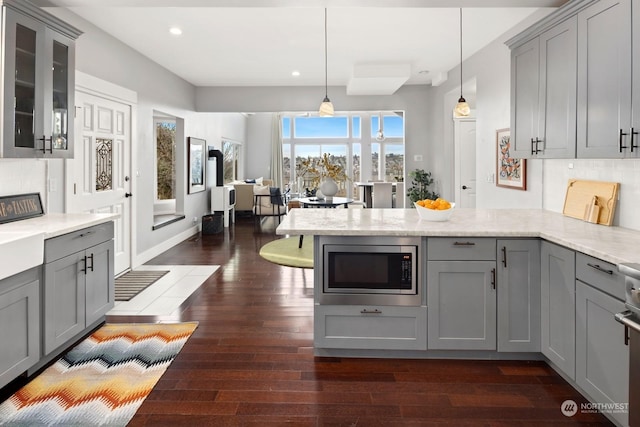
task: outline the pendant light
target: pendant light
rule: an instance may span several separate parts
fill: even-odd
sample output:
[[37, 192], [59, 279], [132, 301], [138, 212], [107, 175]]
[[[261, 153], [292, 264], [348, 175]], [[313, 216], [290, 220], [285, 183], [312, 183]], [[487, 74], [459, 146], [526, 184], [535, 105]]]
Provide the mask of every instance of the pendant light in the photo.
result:
[[322, 117], [332, 117], [334, 114], [334, 109], [333, 105], [328, 97], [328, 83], [327, 48], [327, 10], [325, 7], [324, 12], [324, 37], [325, 57], [324, 55], [325, 63], [325, 96], [320, 106], [319, 111], [319, 115]]
[[463, 58], [462, 45], [462, 7], [459, 11], [460, 19], [460, 90], [461, 92], [459, 100], [454, 109], [454, 117], [464, 117], [469, 116], [470, 112], [470, 108], [462, 93], [463, 82], [462, 67]]
[[378, 131], [376, 135], [376, 140], [379, 141], [383, 141], [385, 138], [383, 124], [383, 116], [381, 112], [379, 115], [379, 127]]

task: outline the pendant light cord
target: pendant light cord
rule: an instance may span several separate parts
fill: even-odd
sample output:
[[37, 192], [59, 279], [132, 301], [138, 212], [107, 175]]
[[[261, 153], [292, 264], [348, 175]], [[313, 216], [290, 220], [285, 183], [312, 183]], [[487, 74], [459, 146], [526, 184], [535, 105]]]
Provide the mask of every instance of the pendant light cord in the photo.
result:
[[460, 35], [460, 72], [461, 92], [460, 97], [463, 98], [463, 88], [462, 90], [463, 82], [462, 68], [463, 56], [463, 43], [462, 39], [463, 35], [462, 27], [463, 23], [462, 18], [462, 8], [460, 8], [459, 11], [460, 19], [459, 17], [460, 23], [459, 27]]
[[325, 8], [324, 11], [324, 30], [325, 64], [325, 98], [328, 98], [328, 64], [327, 35], [327, 8]]

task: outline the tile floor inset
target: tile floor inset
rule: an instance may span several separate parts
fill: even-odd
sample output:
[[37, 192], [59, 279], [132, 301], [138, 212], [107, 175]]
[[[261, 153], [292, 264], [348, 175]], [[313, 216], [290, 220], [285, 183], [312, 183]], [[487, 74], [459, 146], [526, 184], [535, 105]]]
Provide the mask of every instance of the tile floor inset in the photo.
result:
[[169, 270], [169, 272], [150, 286], [128, 301], [116, 301], [113, 309], [108, 312], [106, 316], [162, 316], [171, 314], [200, 286], [221, 266], [185, 265], [144, 265], [137, 268], [141, 270]]

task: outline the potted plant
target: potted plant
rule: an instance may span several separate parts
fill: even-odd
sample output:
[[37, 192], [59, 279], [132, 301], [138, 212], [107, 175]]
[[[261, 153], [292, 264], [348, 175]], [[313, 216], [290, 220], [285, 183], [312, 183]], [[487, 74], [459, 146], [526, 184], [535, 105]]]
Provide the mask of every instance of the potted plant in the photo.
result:
[[433, 184], [434, 180], [431, 176], [431, 172], [427, 172], [421, 169], [417, 169], [409, 173], [411, 180], [411, 185], [407, 191], [407, 195], [412, 202], [416, 202], [420, 200], [429, 199], [436, 199], [440, 196], [435, 192], [431, 191], [429, 187]]

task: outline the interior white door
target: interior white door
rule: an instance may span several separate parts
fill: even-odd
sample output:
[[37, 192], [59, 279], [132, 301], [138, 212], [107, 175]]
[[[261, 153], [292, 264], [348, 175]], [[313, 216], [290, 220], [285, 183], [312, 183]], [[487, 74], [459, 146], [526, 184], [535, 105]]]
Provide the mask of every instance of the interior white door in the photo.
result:
[[474, 118], [463, 118], [459, 119], [454, 119], [454, 140], [455, 162], [455, 198], [456, 206], [462, 208], [475, 208], [476, 204], [476, 189], [477, 185], [476, 172], [476, 122]]
[[114, 242], [115, 250], [114, 271], [116, 275], [131, 268], [131, 119], [132, 113], [129, 105], [76, 90], [75, 158], [67, 162], [67, 212], [116, 213], [120, 216], [114, 220]]

